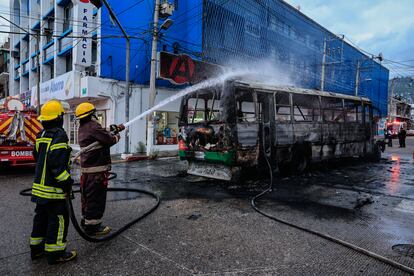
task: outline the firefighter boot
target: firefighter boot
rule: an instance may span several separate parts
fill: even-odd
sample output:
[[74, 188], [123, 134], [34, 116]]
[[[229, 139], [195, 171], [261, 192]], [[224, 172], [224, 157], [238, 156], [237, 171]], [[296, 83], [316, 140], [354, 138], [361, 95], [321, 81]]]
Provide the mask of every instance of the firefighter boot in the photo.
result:
[[106, 235], [111, 231], [110, 227], [106, 226], [104, 226], [101, 224], [98, 224], [94, 225], [85, 225], [84, 229], [86, 234], [90, 236], [99, 236]]
[[48, 256], [48, 264], [52, 265], [53, 264], [58, 264], [68, 262], [73, 260], [76, 259], [77, 255], [77, 253], [76, 251], [72, 251], [68, 252], [66, 250], [63, 254], [57, 257], [52, 254]]
[[40, 246], [34, 247], [31, 246], [31, 260], [34, 260], [42, 258], [45, 254], [44, 248], [44, 244], [43, 247], [38, 247]]

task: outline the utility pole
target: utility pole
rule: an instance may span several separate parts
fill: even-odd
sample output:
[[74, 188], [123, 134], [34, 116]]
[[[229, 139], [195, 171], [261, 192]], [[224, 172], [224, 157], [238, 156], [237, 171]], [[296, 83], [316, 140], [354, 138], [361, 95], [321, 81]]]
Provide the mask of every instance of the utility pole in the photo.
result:
[[[115, 13], [112, 9], [107, 0], [102, 0], [102, 1], [108, 10], [111, 17], [116, 23], [122, 32], [126, 39], [126, 69], [125, 80], [126, 84], [125, 91], [125, 122], [129, 121], [129, 97], [130, 69], [130, 38], [121, 24], [117, 17]], [[125, 144], [124, 153], [127, 154], [129, 153], [129, 132], [127, 127], [125, 130]], [[101, 5], [100, 1], [92, 1], [90, 2], [99, 8], [101, 7]]]
[[357, 64], [356, 76], [355, 85], [355, 96], [358, 96], [359, 89], [360, 77], [360, 67], [361, 65], [359, 60], [358, 59]]
[[321, 78], [321, 82], [320, 87], [321, 91], [324, 91], [325, 79], [325, 75], [326, 59], [326, 46], [327, 48], [326, 38], [324, 38], [323, 53], [322, 65]]
[[37, 52], [38, 52], [36, 56], [37, 72], [37, 79], [36, 92], [38, 104], [37, 105], [37, 112], [40, 116], [40, 105], [41, 107], [40, 100], [40, 32], [41, 30], [39, 28], [39, 32], [36, 37], [37, 45]]
[[[150, 91], [149, 104], [149, 108], [153, 107], [155, 103], [156, 93], [156, 69], [158, 38], [158, 28], [159, 18], [160, 4], [160, 0], [155, 0], [154, 14], [154, 18], [152, 34], [152, 43], [151, 60], [150, 81], [150, 85], [149, 89]], [[153, 144], [155, 131], [154, 126], [152, 113], [147, 116], [148, 133], [147, 134], [147, 155], [151, 152], [150, 146]]]

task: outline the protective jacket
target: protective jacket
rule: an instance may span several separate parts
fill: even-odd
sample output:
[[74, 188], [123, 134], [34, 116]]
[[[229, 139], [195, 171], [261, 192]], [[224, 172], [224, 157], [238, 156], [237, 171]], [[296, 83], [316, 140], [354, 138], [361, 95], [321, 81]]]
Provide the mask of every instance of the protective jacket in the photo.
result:
[[32, 201], [39, 203], [46, 202], [53, 200], [65, 200], [65, 192], [69, 191], [73, 182], [70, 175], [70, 159], [71, 149], [68, 144], [68, 138], [65, 131], [59, 127], [44, 130], [37, 136], [36, 143], [34, 150], [34, 155], [36, 162], [36, 167], [34, 180], [32, 188]]
[[85, 122], [81, 122], [78, 133], [78, 138], [80, 147], [83, 148], [97, 141], [102, 145], [91, 150], [85, 152], [81, 154], [81, 173], [92, 173], [105, 172], [110, 170], [111, 166], [110, 147], [118, 142], [118, 138], [114, 135], [113, 135], [99, 124], [99, 123], [92, 119]]

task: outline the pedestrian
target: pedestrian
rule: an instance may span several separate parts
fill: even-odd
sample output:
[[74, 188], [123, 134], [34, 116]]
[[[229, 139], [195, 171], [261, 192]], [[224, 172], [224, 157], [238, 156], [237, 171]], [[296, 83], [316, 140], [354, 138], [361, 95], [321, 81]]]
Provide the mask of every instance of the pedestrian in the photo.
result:
[[102, 225], [102, 219], [105, 210], [108, 180], [111, 164], [110, 147], [117, 143], [120, 138], [119, 134], [114, 135], [109, 131], [102, 127], [95, 115], [96, 109], [93, 104], [86, 102], [78, 105], [76, 109], [75, 114], [80, 123], [78, 134], [78, 139], [81, 149], [86, 147], [95, 142], [99, 142], [99, 146], [81, 154], [81, 189], [82, 217], [81, 224], [87, 234], [92, 236], [105, 235], [109, 233], [111, 229], [107, 226]]
[[73, 181], [70, 175], [70, 159], [71, 149], [68, 144], [68, 138], [66, 133], [63, 128], [63, 120], [64, 110], [61, 103], [56, 100], [51, 100], [44, 104], [41, 109], [41, 113], [38, 119], [42, 123], [43, 129], [37, 136], [34, 151], [34, 155], [36, 162], [36, 166], [34, 180], [32, 188], [32, 201], [36, 203], [35, 213], [30, 241], [31, 255], [32, 260], [38, 259], [46, 254], [48, 263], [53, 264], [66, 262], [75, 259], [77, 255], [76, 251], [66, 251], [69, 216], [65, 201], [66, 197], [70, 196]]
[[403, 125], [400, 128], [399, 133], [398, 131], [399, 144], [400, 148], [405, 148], [406, 132], [406, 131]]
[[392, 138], [393, 134], [392, 131], [392, 127], [388, 127], [387, 130], [388, 146], [391, 147], [392, 147]]

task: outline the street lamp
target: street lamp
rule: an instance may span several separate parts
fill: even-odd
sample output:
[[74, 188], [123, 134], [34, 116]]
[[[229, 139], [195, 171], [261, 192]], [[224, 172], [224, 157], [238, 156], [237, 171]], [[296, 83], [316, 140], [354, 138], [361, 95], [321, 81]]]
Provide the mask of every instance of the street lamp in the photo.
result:
[[167, 30], [173, 25], [174, 21], [171, 19], [167, 19], [167, 21], [166, 19], [160, 27], [160, 30]]

